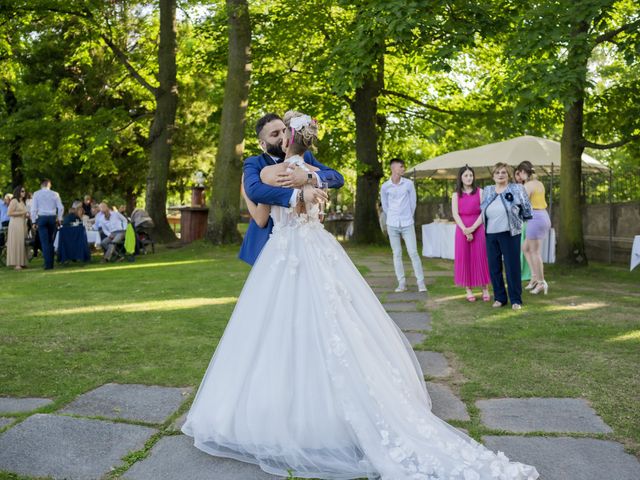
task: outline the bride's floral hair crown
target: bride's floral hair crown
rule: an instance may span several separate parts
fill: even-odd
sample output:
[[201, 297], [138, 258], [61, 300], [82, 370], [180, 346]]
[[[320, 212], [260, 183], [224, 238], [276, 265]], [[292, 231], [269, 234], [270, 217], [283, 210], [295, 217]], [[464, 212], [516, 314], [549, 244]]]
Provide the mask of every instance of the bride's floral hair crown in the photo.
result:
[[285, 113], [283, 120], [290, 134], [292, 143], [298, 144], [305, 149], [314, 149], [318, 138], [318, 128], [317, 121], [308, 115], [295, 111], [291, 110]]

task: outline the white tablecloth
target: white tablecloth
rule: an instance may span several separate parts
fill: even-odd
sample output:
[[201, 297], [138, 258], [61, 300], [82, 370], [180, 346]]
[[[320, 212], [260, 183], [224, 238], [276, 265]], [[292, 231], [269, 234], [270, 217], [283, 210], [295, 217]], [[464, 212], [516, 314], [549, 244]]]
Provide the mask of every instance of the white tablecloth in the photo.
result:
[[631, 253], [630, 270], [633, 270], [636, 266], [640, 265], [640, 235], [634, 236], [634, 240]]
[[[431, 223], [422, 225], [422, 230], [423, 256], [428, 257], [437, 258], [454, 259], [455, 253], [455, 231], [456, 227], [455, 223]], [[555, 229], [552, 228], [547, 236], [542, 243], [542, 258], [544, 263], [555, 263], [556, 238]], [[640, 241], [638, 241], [638, 250], [640, 254]], [[640, 262], [640, 256], [638, 261]]]
[[455, 253], [455, 235], [456, 223], [434, 223], [422, 225], [422, 230], [423, 256], [437, 258], [454, 259]]
[[[94, 244], [96, 248], [99, 248], [101, 244], [101, 240], [99, 232], [94, 230], [86, 230], [87, 238], [89, 244]], [[57, 251], [58, 245], [58, 240], [57, 231], [55, 237], [53, 247], [54, 245], [54, 250]]]

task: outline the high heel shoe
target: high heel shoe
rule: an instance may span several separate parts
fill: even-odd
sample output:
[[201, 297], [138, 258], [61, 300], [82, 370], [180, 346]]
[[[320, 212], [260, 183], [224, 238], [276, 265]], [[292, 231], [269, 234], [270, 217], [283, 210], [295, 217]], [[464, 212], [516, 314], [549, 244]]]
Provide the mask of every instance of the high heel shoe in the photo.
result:
[[542, 292], [545, 296], [548, 292], [548, 285], [546, 281], [541, 281], [543, 282], [538, 282], [536, 286], [530, 292], [531, 294], [535, 294], [536, 295]]
[[525, 290], [531, 290], [536, 287], [536, 285], [539, 283], [535, 280], [530, 280], [528, 284], [525, 286]]

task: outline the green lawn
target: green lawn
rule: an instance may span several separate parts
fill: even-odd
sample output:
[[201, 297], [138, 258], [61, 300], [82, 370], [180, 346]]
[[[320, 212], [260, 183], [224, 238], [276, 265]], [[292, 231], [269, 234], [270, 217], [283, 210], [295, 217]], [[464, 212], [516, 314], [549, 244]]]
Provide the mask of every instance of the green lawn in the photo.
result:
[[[525, 309], [517, 313], [507, 308], [494, 309], [483, 302], [467, 303], [463, 289], [454, 286], [452, 277], [437, 277], [435, 284], [430, 286], [428, 309], [433, 315], [433, 329], [425, 348], [443, 352], [456, 367], [460, 375], [453, 383], [470, 409], [472, 422], [463, 424], [476, 437], [489, 432], [481, 426], [474, 402], [479, 399], [505, 397], [579, 397], [587, 399], [602, 418], [615, 432], [608, 437], [624, 443], [630, 453], [640, 454], [640, 271], [630, 272], [622, 266], [593, 265], [585, 269], [565, 269], [553, 266], [547, 268], [546, 275], [550, 288], [548, 296], [535, 296], [524, 292]], [[453, 268], [452, 261], [426, 261], [427, 269]]]
[[[38, 259], [25, 272], [0, 271], [3, 287], [0, 293], [0, 396], [43, 396], [56, 401], [43, 412], [57, 409], [82, 393], [108, 382], [156, 384], [173, 386], [198, 385], [237, 299], [250, 267], [236, 259], [238, 247], [212, 247], [199, 243], [176, 249], [160, 249], [157, 254], [137, 258], [135, 263], [58, 267], [54, 271], [43, 273]], [[430, 288], [429, 310], [433, 316], [433, 332], [424, 348], [444, 352], [458, 372], [451, 383], [468, 405], [473, 421], [460, 423], [476, 437], [487, 432], [479, 423], [474, 401], [481, 398], [548, 396], [585, 397], [615, 432], [608, 437], [623, 442], [631, 453], [640, 454], [640, 369], [640, 271], [630, 273], [622, 267], [595, 265], [583, 270], [565, 271], [559, 268], [549, 268], [550, 295], [542, 297], [525, 296], [525, 308], [520, 312], [492, 309], [481, 301], [471, 305], [464, 300], [464, 291], [453, 286], [451, 276], [437, 276]], [[376, 256], [391, 261], [389, 248], [377, 247], [348, 248], [356, 262]], [[425, 270], [445, 274], [452, 269], [452, 262], [425, 260]]]

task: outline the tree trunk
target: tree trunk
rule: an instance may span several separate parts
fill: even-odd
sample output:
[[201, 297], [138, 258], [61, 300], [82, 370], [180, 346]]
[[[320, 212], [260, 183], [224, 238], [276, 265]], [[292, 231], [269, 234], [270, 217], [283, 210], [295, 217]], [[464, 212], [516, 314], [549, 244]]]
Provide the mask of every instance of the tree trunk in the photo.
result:
[[581, 190], [581, 157], [584, 149], [581, 145], [583, 124], [583, 100], [578, 100], [565, 112], [561, 148], [560, 197], [560, 223], [558, 247], [558, 262], [567, 264], [580, 265], [587, 265], [587, 259], [585, 254], [582, 219]]
[[226, 0], [229, 26], [228, 69], [223, 104], [219, 142], [212, 182], [210, 206], [206, 239], [215, 244], [237, 243], [241, 237], [237, 228], [239, 218], [240, 196], [240, 186], [242, 171], [242, 160], [244, 145], [244, 134], [248, 101], [251, 66], [250, 51], [251, 27], [247, 0]]
[[[18, 186], [24, 186], [24, 177], [22, 157], [20, 153], [20, 145], [22, 138], [19, 134], [10, 143], [11, 147], [10, 154], [10, 166], [12, 182], [12, 189], [14, 189]], [[6, 84], [4, 92], [4, 100], [7, 110], [8, 117], [16, 113], [18, 109], [17, 99], [13, 90], [10, 85]]]
[[[585, 252], [582, 217], [581, 192], [582, 173], [581, 168], [581, 157], [584, 150], [583, 143], [583, 129], [584, 89], [586, 85], [586, 78], [589, 47], [583, 42], [576, 42], [568, 50], [569, 62], [574, 64], [574, 71], [579, 72], [580, 77], [577, 81], [574, 88], [574, 100], [566, 107], [561, 144], [560, 201], [560, 223], [557, 259], [559, 263], [574, 265], [587, 265], [587, 258]], [[573, 36], [581, 35], [587, 31], [587, 25], [583, 23], [575, 30]]]
[[156, 92], [156, 109], [150, 129], [149, 140], [151, 146], [150, 161], [146, 187], [146, 208], [155, 225], [154, 232], [155, 240], [161, 242], [174, 241], [176, 238], [166, 218], [167, 184], [172, 151], [172, 140], [175, 122], [178, 98], [176, 75], [176, 52], [177, 48], [175, 19], [176, 13], [176, 0], [160, 0], [160, 37], [158, 55], [158, 72], [159, 86]]
[[357, 243], [383, 243], [384, 237], [379, 226], [378, 213], [376, 208], [379, 191], [380, 180], [383, 174], [382, 167], [378, 154], [378, 128], [377, 99], [383, 86], [384, 76], [383, 54], [380, 54], [378, 64], [372, 67], [370, 73], [365, 79], [360, 87], [356, 89], [354, 100], [351, 105], [355, 116], [356, 130], [356, 154], [358, 174], [356, 184], [356, 199], [353, 240]]

